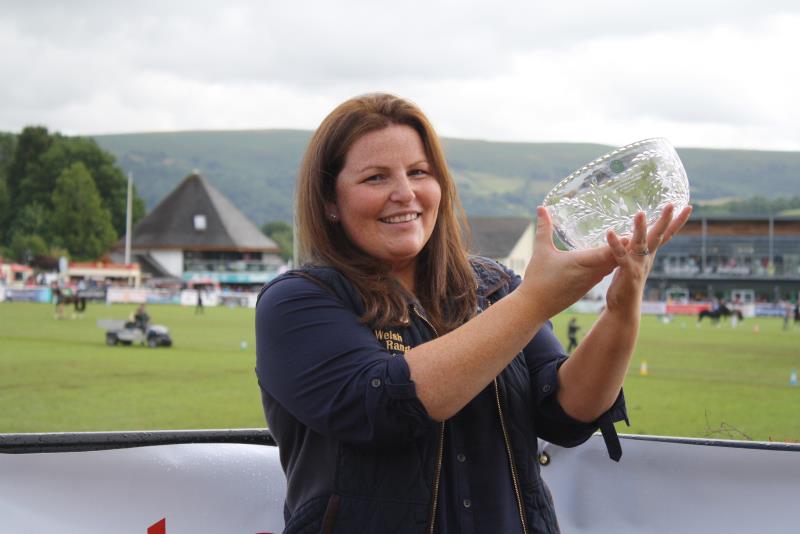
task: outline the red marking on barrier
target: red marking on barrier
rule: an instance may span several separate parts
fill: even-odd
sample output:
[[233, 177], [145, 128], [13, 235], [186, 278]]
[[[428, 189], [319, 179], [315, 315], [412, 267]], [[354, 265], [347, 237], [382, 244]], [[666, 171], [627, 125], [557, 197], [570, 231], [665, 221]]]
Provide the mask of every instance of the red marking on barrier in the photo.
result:
[[[162, 519], [150, 526], [147, 530], [147, 534], [166, 534], [166, 518], [162, 518]], [[275, 533], [269, 532], [258, 532], [257, 534], [273, 534]]]
[[166, 519], [163, 518], [151, 526], [147, 528], [147, 534], [166, 534]]
[[668, 304], [666, 307], [666, 313], [680, 315], [696, 315], [700, 313], [700, 311], [711, 309], [711, 305], [706, 303], [701, 304]]

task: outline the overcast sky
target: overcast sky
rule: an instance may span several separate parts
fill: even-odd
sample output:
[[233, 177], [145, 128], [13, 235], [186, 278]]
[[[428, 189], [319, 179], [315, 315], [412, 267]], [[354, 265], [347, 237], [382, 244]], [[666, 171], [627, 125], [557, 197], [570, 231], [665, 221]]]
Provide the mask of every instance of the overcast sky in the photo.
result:
[[386, 90], [419, 103], [442, 136], [491, 140], [595, 142], [618, 145], [653, 136], [665, 136], [678, 146], [800, 150], [800, 3], [796, 0], [665, 0], [454, 1], [417, 0], [256, 1], [22, 1], [0, 0], [0, 130], [17, 132], [27, 124], [40, 124], [67, 134], [85, 134], [206, 129], [314, 128], [335, 105], [352, 95]]

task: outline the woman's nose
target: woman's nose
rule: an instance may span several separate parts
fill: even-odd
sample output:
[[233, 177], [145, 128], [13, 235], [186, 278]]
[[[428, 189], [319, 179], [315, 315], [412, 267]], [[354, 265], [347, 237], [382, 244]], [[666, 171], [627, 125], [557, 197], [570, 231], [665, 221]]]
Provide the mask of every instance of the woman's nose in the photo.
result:
[[415, 195], [411, 180], [405, 175], [400, 175], [394, 181], [394, 187], [390, 196], [390, 200], [400, 203], [407, 203], [414, 199]]

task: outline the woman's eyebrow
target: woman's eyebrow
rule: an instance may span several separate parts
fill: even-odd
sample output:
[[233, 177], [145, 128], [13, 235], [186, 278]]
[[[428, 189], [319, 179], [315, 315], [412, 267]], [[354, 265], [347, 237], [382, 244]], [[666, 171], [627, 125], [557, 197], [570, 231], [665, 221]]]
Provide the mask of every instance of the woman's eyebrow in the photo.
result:
[[369, 170], [377, 170], [384, 171], [389, 169], [389, 167], [378, 165], [368, 165], [357, 171], [358, 173], [362, 173]]
[[[369, 170], [378, 170], [383, 171], [390, 170], [390, 167], [380, 165], [376, 164], [371, 164], [362, 168], [357, 171], [358, 173], [362, 173]], [[422, 164], [428, 164], [427, 159], [423, 159], [409, 165], [409, 167], [413, 167]]]

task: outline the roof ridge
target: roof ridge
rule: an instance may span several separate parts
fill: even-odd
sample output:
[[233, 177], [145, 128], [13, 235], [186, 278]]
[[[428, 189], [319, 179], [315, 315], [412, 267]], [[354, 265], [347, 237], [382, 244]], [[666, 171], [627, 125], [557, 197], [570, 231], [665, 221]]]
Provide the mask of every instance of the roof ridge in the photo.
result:
[[[269, 238], [222, 193], [206, 178], [194, 171], [185, 178], [156, 206], [152, 212], [139, 221], [133, 231], [133, 244], [135, 248], [160, 246], [229, 248], [247, 250], [260, 250], [266, 252], [278, 252], [279, 246]], [[204, 215], [207, 220], [207, 228], [192, 227], [192, 215]]]
[[198, 173], [196, 174], [207, 195], [211, 203], [218, 215], [222, 226], [227, 237], [233, 242], [237, 242], [237, 234], [232, 230], [231, 226], [244, 225], [244, 230], [257, 232], [261, 236], [277, 248], [277, 244], [270, 238], [264, 234], [256, 225], [207, 179]]

